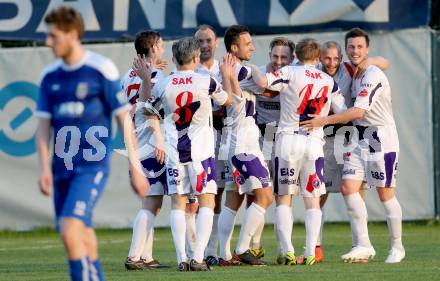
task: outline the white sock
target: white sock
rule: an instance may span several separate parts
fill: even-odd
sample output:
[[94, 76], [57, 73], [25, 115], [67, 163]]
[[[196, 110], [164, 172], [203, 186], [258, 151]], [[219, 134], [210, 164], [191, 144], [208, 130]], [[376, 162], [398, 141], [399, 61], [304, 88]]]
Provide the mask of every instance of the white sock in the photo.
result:
[[292, 210], [290, 206], [286, 205], [278, 205], [275, 210], [275, 219], [276, 231], [280, 247], [280, 253], [284, 254], [290, 251], [294, 253], [294, 248], [291, 241], [293, 224], [293, 219]]
[[255, 233], [252, 238], [252, 248], [257, 249], [259, 249], [261, 246], [261, 239], [262, 233], [264, 229], [265, 221], [263, 220], [261, 224], [258, 227]]
[[213, 210], [207, 207], [200, 207], [199, 210], [196, 223], [196, 231], [197, 235], [196, 244], [194, 249], [194, 253], [193, 258], [195, 261], [200, 263], [203, 262], [204, 252], [209, 240], [212, 228], [213, 222], [213, 217], [214, 213]]
[[384, 209], [385, 209], [388, 228], [391, 238], [391, 247], [396, 248], [403, 248], [402, 241], [402, 212], [401, 207], [396, 197], [395, 197], [383, 203]]
[[359, 243], [358, 238], [357, 229], [355, 228], [352, 216], [349, 216], [350, 228], [351, 228], [352, 240], [352, 247], [358, 246]]
[[243, 223], [241, 227], [239, 239], [237, 244], [236, 251], [235, 249], [236, 254], [241, 254], [249, 249], [250, 242], [252, 237], [256, 232], [261, 223], [264, 223], [265, 215], [266, 210], [257, 204], [253, 202], [246, 210]]
[[321, 209], [317, 209], [313, 208], [311, 209], [307, 209], [306, 212], [305, 216], [306, 236], [306, 244], [305, 257], [311, 256], [315, 256], [315, 251], [316, 243], [319, 233], [321, 225], [322, 216], [322, 212]]
[[231, 255], [230, 245], [233, 232], [236, 218], [236, 211], [224, 206], [220, 214], [218, 222], [218, 233], [220, 248], [219, 246], [220, 253], [220, 257], [225, 260], [229, 260], [232, 259], [232, 253]]
[[283, 252], [282, 246], [281, 246], [279, 234], [277, 228], [277, 224], [275, 221], [273, 225], [274, 226], [274, 230], [276, 239], [277, 247], [278, 254], [282, 254]]
[[153, 260], [153, 256], [152, 253], [153, 249], [154, 231], [155, 215], [148, 210], [146, 210], [147, 216], [147, 225], [146, 229], [147, 235], [144, 247], [142, 252], [141, 257], [147, 261], [145, 262], [149, 262]]
[[185, 239], [187, 255], [188, 257], [192, 257], [194, 253], [194, 251], [196, 240], [196, 214], [190, 213], [185, 213], [186, 227], [186, 239]]
[[187, 262], [187, 256], [185, 250], [185, 241], [186, 229], [185, 210], [173, 209], [170, 213], [170, 221], [172, 234], [177, 256], [178, 263]]
[[206, 250], [205, 255], [206, 257], [211, 256], [217, 257], [218, 255], [217, 251], [218, 249], [219, 242], [218, 235], [218, 228], [219, 214], [214, 214], [213, 219], [212, 229], [208, 244]]
[[138, 211], [138, 212], [133, 223], [133, 229], [131, 245], [129, 251], [128, 256], [135, 260], [139, 260], [146, 241], [147, 235], [147, 223], [148, 217], [147, 212], [144, 208]]
[[322, 215], [320, 229], [317, 240], [316, 246], [320, 246], [322, 245], [323, 237], [324, 218], [325, 212], [324, 213], [324, 208], [321, 208], [321, 211]]
[[371, 247], [371, 244], [368, 233], [368, 228], [367, 224], [368, 222], [368, 218], [366, 206], [364, 201], [358, 192], [343, 197], [346, 204], [349, 217], [351, 217], [352, 226], [354, 229], [354, 231], [357, 235], [357, 241], [356, 245], [367, 247]]

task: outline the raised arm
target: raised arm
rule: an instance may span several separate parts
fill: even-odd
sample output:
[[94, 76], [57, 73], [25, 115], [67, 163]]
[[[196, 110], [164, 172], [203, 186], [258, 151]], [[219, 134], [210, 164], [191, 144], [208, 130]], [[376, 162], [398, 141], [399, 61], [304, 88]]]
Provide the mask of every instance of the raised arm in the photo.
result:
[[153, 63], [151, 59], [144, 56], [138, 55], [134, 58], [133, 65], [133, 69], [140, 78], [141, 78], [142, 82], [141, 87], [139, 91], [139, 99], [137, 99], [141, 102], [144, 102], [148, 100], [151, 96], [151, 90], [152, 86], [151, 77]]
[[256, 65], [250, 64], [247, 65], [251, 68], [252, 73], [252, 77], [255, 83], [260, 87], [265, 89], [268, 85], [268, 82], [265, 73], [262, 73], [259, 68]]
[[377, 57], [370, 57], [366, 59], [362, 62], [355, 68], [354, 77], [354, 78], [358, 78], [359, 77], [364, 73], [365, 73], [366, 69], [371, 65], [377, 66], [379, 68], [384, 71], [385, 70], [389, 68], [390, 66], [389, 60], [385, 58], [380, 56], [375, 56]]

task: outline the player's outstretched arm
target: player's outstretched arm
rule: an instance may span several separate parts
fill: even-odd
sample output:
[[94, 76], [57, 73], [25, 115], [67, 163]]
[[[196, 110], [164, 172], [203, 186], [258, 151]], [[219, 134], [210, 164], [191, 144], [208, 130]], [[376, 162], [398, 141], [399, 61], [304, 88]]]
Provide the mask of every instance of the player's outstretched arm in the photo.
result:
[[143, 198], [148, 190], [149, 186], [148, 180], [144, 174], [136, 149], [137, 145], [137, 140], [136, 138], [132, 120], [129, 114], [128, 110], [123, 110], [118, 113], [116, 117], [123, 133], [125, 145], [128, 153], [129, 160], [129, 164], [131, 179], [131, 183], [134, 190], [140, 198]]
[[367, 68], [371, 65], [373, 65], [381, 69], [381, 70], [385, 70], [389, 68], [390, 66], [390, 62], [386, 58], [379, 56], [375, 56], [377, 57], [370, 57], [366, 59], [362, 62], [355, 68], [354, 77], [355, 79], [359, 77], [363, 74], [364, 74]]
[[39, 121], [36, 134], [36, 142], [38, 154], [39, 161], [39, 165], [41, 169], [41, 172], [39, 180], [39, 186], [40, 190], [43, 194], [47, 196], [51, 195], [52, 189], [53, 180], [52, 173], [49, 162], [49, 144], [51, 132], [51, 124], [49, 118], [39, 118]]
[[264, 73], [262, 73], [258, 67], [256, 65], [252, 64], [246, 64], [251, 68], [253, 81], [260, 87], [265, 89], [268, 85], [268, 82], [266, 77]]
[[310, 114], [309, 116], [315, 118], [306, 121], [300, 122], [300, 127], [308, 131], [328, 125], [335, 124], [340, 124], [340, 123], [344, 124], [357, 119], [363, 118], [366, 110], [357, 107], [353, 107], [343, 112], [327, 116], [322, 116]]

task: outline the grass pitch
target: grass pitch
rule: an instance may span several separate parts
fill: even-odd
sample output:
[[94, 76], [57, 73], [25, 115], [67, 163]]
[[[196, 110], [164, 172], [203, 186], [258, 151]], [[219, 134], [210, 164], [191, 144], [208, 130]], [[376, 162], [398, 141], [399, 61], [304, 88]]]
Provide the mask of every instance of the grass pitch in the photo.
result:
[[[340, 255], [348, 251], [351, 244], [350, 230], [348, 224], [326, 224], [324, 231], [324, 263], [313, 266], [279, 266], [275, 264], [277, 249], [272, 225], [266, 227], [263, 236], [263, 243], [267, 255], [263, 258], [270, 266], [256, 268], [248, 266], [228, 268], [214, 267], [211, 272], [178, 272], [170, 229], [157, 229], [155, 233], [154, 251], [156, 259], [173, 267], [169, 269], [135, 271], [126, 271], [123, 263], [131, 241], [131, 230], [98, 230], [99, 249], [107, 280], [193, 280], [246, 280], [251, 281], [262, 280], [266, 281], [293, 280], [384, 280], [440, 280], [440, 224], [430, 222], [404, 223], [404, 242], [407, 257], [402, 263], [394, 265], [384, 264], [387, 255], [389, 240], [386, 224], [376, 223], [368, 225], [370, 236], [377, 253], [376, 259], [367, 264], [344, 264], [340, 259]], [[0, 232], [0, 280], [58, 280], [69, 280], [64, 250], [57, 234], [51, 230], [37, 230], [30, 232]], [[294, 224], [293, 241], [297, 254], [302, 254], [305, 243], [305, 234], [304, 225]], [[236, 226], [232, 245], [236, 244], [239, 228]]]

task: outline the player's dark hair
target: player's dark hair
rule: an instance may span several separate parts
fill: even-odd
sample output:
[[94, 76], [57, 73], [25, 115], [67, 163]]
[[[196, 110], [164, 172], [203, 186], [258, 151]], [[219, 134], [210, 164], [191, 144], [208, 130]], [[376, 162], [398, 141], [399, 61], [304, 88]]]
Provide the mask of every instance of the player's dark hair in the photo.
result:
[[313, 60], [320, 57], [320, 45], [315, 39], [309, 38], [305, 38], [298, 42], [296, 46], [295, 52], [298, 59], [302, 62]]
[[148, 56], [150, 55], [151, 49], [157, 42], [161, 37], [160, 33], [152, 30], [147, 30], [149, 31], [142, 31], [137, 33], [135, 39], [134, 43], [137, 54]]
[[353, 28], [346, 33], [345, 38], [345, 47], [347, 47], [347, 45], [348, 39], [353, 38], [360, 37], [364, 37], [366, 41], [366, 43], [368, 48], [370, 40], [368, 35], [366, 32], [359, 28]]
[[335, 49], [338, 51], [338, 55], [341, 56], [342, 54], [341, 46], [336, 42], [334, 41], [328, 41], [324, 43], [323, 42], [321, 49], [322, 51], [334, 48]]
[[187, 64], [190, 63], [194, 56], [195, 57], [199, 57], [200, 55], [200, 48], [198, 40], [197, 40], [193, 37], [185, 37], [173, 43], [172, 48], [173, 57], [178, 65], [182, 66]]
[[210, 25], [206, 24], [203, 24], [199, 26], [197, 32], [196, 30], [196, 34], [198, 31], [210, 30], [214, 33], [215, 37], [216, 38], [217, 38], [217, 34], [214, 28]]
[[83, 19], [81, 15], [78, 11], [71, 7], [64, 6], [60, 6], [50, 11], [45, 17], [44, 22], [48, 25], [53, 24], [59, 29], [65, 32], [71, 31], [72, 30], [76, 30], [78, 34], [78, 38], [81, 39], [84, 33], [84, 24]]
[[234, 43], [236, 45], [238, 44], [239, 36], [244, 33], [250, 33], [248, 27], [241, 25], [231, 25], [226, 31], [224, 37], [224, 42], [227, 52], [231, 52], [231, 47]]
[[294, 42], [289, 39], [285, 37], [275, 37], [270, 43], [270, 52], [276, 46], [285, 46], [289, 48], [291, 56], [293, 57], [294, 56], [295, 46]]

